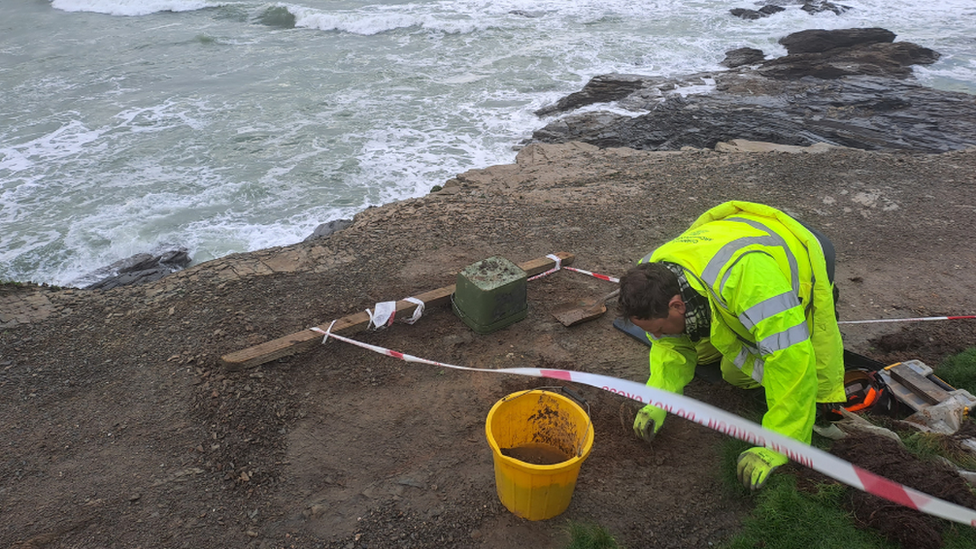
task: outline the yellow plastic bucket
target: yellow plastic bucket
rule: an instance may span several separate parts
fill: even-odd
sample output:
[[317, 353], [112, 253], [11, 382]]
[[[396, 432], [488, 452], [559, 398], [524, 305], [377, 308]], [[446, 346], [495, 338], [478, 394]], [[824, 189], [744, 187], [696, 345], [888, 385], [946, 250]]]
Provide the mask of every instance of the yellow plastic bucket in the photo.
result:
[[513, 513], [529, 520], [545, 520], [556, 516], [565, 511], [570, 504], [580, 468], [592, 449], [594, 434], [589, 415], [577, 402], [558, 393], [537, 389], [511, 394], [498, 401], [490, 410], [486, 422], [486, 436], [492, 450], [497, 493], [503, 505]]

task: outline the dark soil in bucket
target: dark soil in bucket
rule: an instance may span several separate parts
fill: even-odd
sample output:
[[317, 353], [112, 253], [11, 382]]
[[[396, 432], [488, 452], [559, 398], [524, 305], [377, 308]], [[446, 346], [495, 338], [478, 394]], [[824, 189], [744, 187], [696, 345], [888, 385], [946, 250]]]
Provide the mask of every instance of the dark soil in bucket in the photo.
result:
[[532, 444], [510, 448], [502, 448], [500, 451], [502, 455], [534, 465], [553, 465], [568, 461], [571, 457], [559, 449], [549, 445], [543, 444]]

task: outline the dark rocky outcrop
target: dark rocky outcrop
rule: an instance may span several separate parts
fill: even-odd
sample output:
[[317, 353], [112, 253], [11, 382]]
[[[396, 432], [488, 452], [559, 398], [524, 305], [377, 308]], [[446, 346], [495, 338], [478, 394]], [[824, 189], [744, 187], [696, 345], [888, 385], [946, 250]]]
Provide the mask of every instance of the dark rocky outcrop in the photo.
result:
[[[868, 150], [902, 150], [942, 152], [976, 145], [976, 96], [927, 88], [910, 79], [912, 64], [935, 62], [939, 53], [908, 42], [893, 42], [894, 35], [883, 29], [849, 29], [837, 31], [814, 30], [793, 34], [780, 41], [791, 52], [784, 57], [763, 61], [757, 68], [744, 67], [671, 79], [616, 74], [594, 77], [583, 89], [540, 111], [540, 115], [562, 113], [590, 104], [613, 102], [618, 110], [632, 111], [633, 116], [600, 111], [565, 115], [534, 133], [532, 140], [549, 143], [580, 141], [602, 147], [627, 147], [646, 150], [676, 150], [682, 147], [713, 148], [717, 142], [742, 139], [801, 146], [824, 143]], [[727, 52], [732, 63], [746, 55], [759, 56], [745, 48]], [[714, 85], [712, 93], [691, 92], [705, 85]]]
[[780, 39], [778, 43], [784, 46], [789, 54], [820, 53], [837, 48], [850, 48], [854, 46], [893, 42], [896, 36], [893, 32], [882, 28], [855, 28], [834, 30], [810, 29], [794, 33]]
[[763, 51], [755, 48], [744, 47], [726, 52], [726, 58], [720, 64], [729, 68], [733, 68], [746, 65], [752, 65], [757, 64], [763, 61], [764, 57]]
[[802, 0], [791, 2], [784, 0], [775, 1], [774, 0], [755, 10], [744, 8], [734, 8], [730, 10], [731, 15], [748, 20], [754, 20], [769, 16], [786, 10], [782, 5], [797, 4], [802, 10], [812, 14], [819, 13], [825, 11], [830, 11], [839, 15], [852, 8], [849, 6], [840, 5], [821, 0], [817, 1]]
[[766, 5], [757, 10], [746, 9], [742, 8], [735, 8], [730, 10], [730, 13], [734, 16], [749, 20], [753, 20], [768, 16], [786, 9], [775, 5]]
[[88, 275], [83, 279], [90, 279], [101, 278], [97, 282], [87, 285], [83, 289], [92, 290], [97, 289], [106, 290], [121, 286], [139, 284], [158, 280], [169, 274], [181, 270], [190, 264], [191, 259], [185, 249], [180, 248], [165, 252], [159, 255], [144, 253], [137, 254], [102, 268]]
[[304, 241], [308, 241], [326, 237], [336, 232], [346, 229], [353, 224], [353, 220], [349, 219], [339, 219], [320, 224], [314, 229], [313, 233], [304, 239]]
[[764, 62], [758, 71], [766, 77], [795, 79], [810, 76], [825, 79], [838, 78], [844, 76], [870, 75], [900, 78], [906, 78], [912, 75], [911, 64], [930, 64], [938, 60], [939, 54], [931, 49], [907, 42], [892, 43], [878, 42], [847, 47], [839, 47], [820, 52], [794, 53]]
[[830, 11], [838, 15], [839, 15], [853, 8], [849, 6], [836, 4], [825, 1], [821, 1], [817, 2], [805, 2], [801, 7], [802, 10], [812, 14], [826, 11]]
[[646, 80], [641, 77], [634, 77], [626, 75], [606, 75], [595, 77], [588, 82], [582, 91], [574, 93], [560, 100], [554, 105], [537, 110], [535, 114], [542, 116], [554, 113], [563, 112], [599, 102], [607, 102], [622, 99], [643, 88]]

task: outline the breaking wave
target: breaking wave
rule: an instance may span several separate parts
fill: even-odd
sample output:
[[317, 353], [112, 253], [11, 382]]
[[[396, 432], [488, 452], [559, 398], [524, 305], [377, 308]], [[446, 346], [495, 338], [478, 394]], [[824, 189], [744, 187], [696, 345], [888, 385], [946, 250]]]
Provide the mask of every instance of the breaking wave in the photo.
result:
[[121, 16], [141, 16], [159, 12], [183, 12], [223, 6], [226, 2], [212, 2], [205, 0], [52, 0], [52, 8], [68, 12], [90, 12]]

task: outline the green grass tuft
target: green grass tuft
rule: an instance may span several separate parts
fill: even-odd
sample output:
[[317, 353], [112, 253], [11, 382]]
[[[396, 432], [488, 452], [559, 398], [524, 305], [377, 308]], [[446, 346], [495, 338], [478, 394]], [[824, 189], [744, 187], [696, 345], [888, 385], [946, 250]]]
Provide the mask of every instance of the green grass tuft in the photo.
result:
[[610, 533], [604, 528], [599, 525], [570, 521], [568, 525], [568, 529], [570, 537], [570, 542], [565, 549], [620, 549], [620, 547]]
[[976, 528], [970, 527], [964, 525], [952, 523], [943, 533], [943, 549], [971, 549], [976, 546]]
[[956, 389], [963, 389], [975, 395], [976, 395], [976, 347], [967, 350], [959, 354], [944, 359], [934, 371], [937, 376]]
[[736, 465], [739, 454], [753, 446], [752, 444], [733, 438], [727, 438], [721, 446], [721, 454], [722, 466], [720, 469], [720, 476], [724, 490], [724, 495], [730, 497], [740, 497], [744, 495], [749, 495], [751, 492], [747, 489], [738, 481], [736, 469]]
[[912, 454], [924, 460], [936, 460], [940, 457], [947, 459], [959, 468], [971, 471], [976, 471], [976, 456], [966, 449], [959, 443], [950, 437], [942, 435], [917, 431], [898, 433], [906, 447]]
[[821, 485], [816, 493], [807, 493], [797, 490], [794, 477], [790, 475], [773, 475], [762, 490], [756, 493], [756, 507], [752, 516], [743, 522], [743, 531], [723, 545], [723, 549], [752, 549], [758, 547], [766, 549], [809, 549], [816, 548], [879, 549], [893, 547], [876, 534], [857, 529], [841, 503], [847, 488], [837, 485]]

